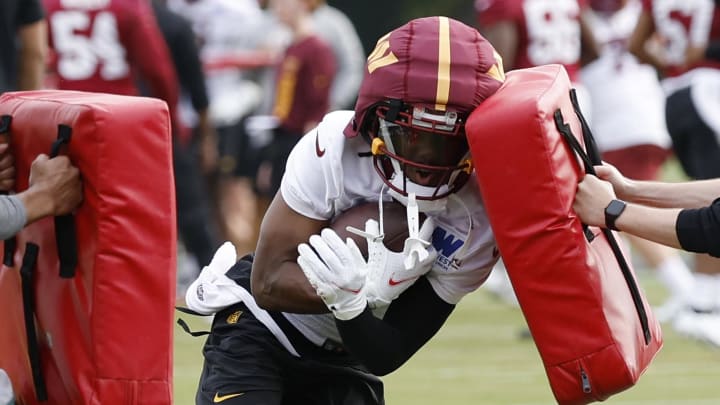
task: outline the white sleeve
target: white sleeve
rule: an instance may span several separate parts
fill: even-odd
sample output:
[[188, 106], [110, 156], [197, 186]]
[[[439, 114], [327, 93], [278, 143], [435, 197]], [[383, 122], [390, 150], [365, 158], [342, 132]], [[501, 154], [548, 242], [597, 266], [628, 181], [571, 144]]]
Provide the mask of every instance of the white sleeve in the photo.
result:
[[338, 128], [338, 121], [345, 124], [349, 121], [347, 112], [336, 112], [326, 115], [316, 129], [311, 130], [301, 138], [289, 155], [280, 188], [283, 199], [293, 210], [307, 217], [320, 220], [331, 219], [335, 214], [335, 202], [343, 193], [343, 179], [342, 158], [344, 146], [344, 136]]

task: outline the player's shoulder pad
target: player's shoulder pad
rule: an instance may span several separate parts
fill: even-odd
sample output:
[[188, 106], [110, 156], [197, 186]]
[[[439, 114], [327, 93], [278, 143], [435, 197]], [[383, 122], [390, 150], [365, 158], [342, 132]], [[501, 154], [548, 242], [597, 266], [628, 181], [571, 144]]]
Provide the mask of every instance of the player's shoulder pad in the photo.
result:
[[344, 130], [348, 123], [352, 120], [354, 113], [352, 110], [338, 110], [329, 113], [325, 115], [321, 121], [318, 126], [318, 130], [322, 132], [333, 133], [338, 133], [342, 134]]
[[343, 131], [354, 115], [354, 111], [348, 111], [343, 110], [336, 111], [326, 114], [315, 130], [311, 132], [314, 144], [313, 148], [318, 158], [323, 158], [327, 149], [329, 159], [322, 159], [326, 161], [339, 162], [346, 146], [346, 142], [348, 138], [344, 135]]

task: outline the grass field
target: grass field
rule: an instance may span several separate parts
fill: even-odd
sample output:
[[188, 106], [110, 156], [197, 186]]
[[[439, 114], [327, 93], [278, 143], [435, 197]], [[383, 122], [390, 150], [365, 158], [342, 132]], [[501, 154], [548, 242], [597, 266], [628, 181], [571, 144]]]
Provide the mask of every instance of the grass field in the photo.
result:
[[[500, 302], [487, 292], [480, 290], [464, 299], [439, 334], [402, 368], [385, 378], [387, 404], [392, 405], [482, 404], [495, 405], [542, 405], [555, 403], [533, 341], [518, 337], [525, 323], [520, 311]], [[665, 346], [636, 386], [609, 399], [604, 403], [616, 405], [720, 405], [720, 352], [704, 344], [677, 336], [670, 327], [664, 328]], [[202, 360], [200, 352], [204, 338], [193, 338], [176, 326], [175, 357], [175, 405], [192, 405]], [[660, 303], [664, 297], [664, 291], [651, 275], [640, 272], [640, 278], [651, 303]], [[209, 327], [204, 320], [183, 316], [197, 329]]]

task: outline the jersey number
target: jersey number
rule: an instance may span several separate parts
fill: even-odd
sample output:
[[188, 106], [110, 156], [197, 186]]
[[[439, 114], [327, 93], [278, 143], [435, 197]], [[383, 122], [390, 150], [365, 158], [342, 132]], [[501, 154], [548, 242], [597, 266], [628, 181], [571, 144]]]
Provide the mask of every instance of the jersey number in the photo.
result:
[[524, 0], [523, 7], [527, 28], [528, 42], [528, 57], [530, 62], [536, 65], [552, 63], [571, 64], [578, 62], [580, 55], [580, 42], [579, 7], [576, 1], [572, 0]]
[[658, 32], [662, 35], [664, 42], [665, 57], [667, 62], [672, 65], [680, 65], [684, 63], [686, 51], [689, 45], [700, 46], [707, 44], [711, 30], [714, 11], [714, 0], [657, 0], [654, 4], [654, 16]]
[[94, 19], [86, 12], [71, 10], [69, 11], [59, 11], [52, 14], [50, 23], [52, 32], [54, 47], [58, 55], [57, 73], [63, 78], [69, 80], [83, 80], [91, 78], [99, 68], [99, 76], [105, 80], [116, 80], [126, 77], [130, 70], [125, 58], [126, 51], [119, 40], [116, 17], [111, 13], [103, 11], [96, 14]]

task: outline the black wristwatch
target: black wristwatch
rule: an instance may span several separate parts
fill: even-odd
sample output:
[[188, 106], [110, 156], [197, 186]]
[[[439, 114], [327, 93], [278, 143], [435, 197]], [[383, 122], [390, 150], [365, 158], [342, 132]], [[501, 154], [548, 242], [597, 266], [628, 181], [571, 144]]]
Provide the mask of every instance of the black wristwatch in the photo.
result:
[[626, 204], [623, 200], [613, 199], [607, 206], [605, 209], [605, 222], [606, 228], [611, 229], [616, 231], [618, 230], [615, 225], [615, 223], [618, 218], [626, 208]]

